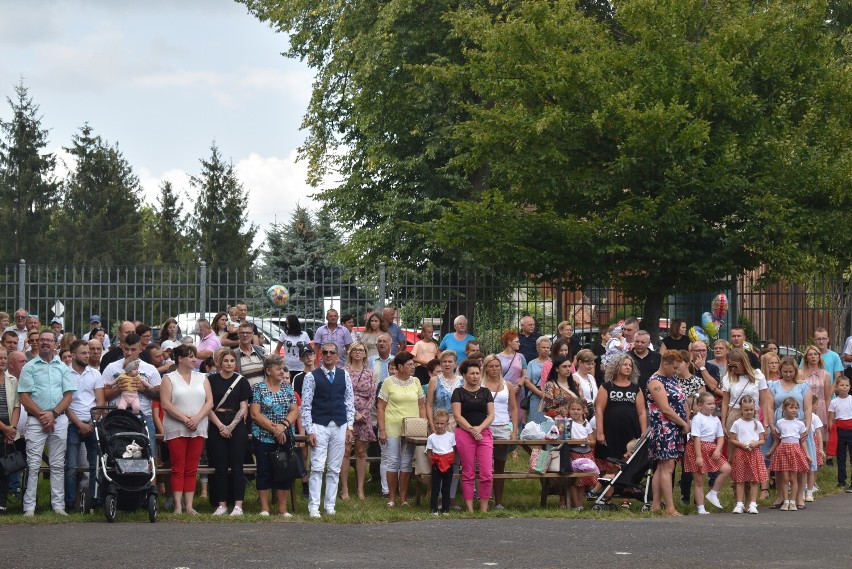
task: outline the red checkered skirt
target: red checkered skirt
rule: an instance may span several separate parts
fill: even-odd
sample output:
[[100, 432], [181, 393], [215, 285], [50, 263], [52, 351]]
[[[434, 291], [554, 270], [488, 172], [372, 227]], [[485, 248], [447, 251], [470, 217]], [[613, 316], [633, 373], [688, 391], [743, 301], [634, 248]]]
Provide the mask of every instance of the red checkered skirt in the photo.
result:
[[727, 462], [725, 458], [720, 456], [718, 460], [712, 456], [717, 447], [716, 442], [701, 441], [701, 453], [703, 461], [703, 465], [700, 469], [696, 464], [696, 456], [694, 443], [691, 438], [686, 444], [683, 468], [685, 472], [702, 473], [717, 472]]
[[819, 447], [818, 447], [816, 442], [815, 435], [811, 435], [814, 439], [814, 444], [816, 451], [815, 451], [817, 463], [818, 468], [822, 466], [823, 466], [824, 462], [822, 455], [819, 451]]
[[748, 450], [740, 448], [735, 448], [732, 464], [732, 479], [734, 483], [757, 482], [762, 482], [768, 480], [768, 475], [760, 448], [755, 448]]
[[806, 454], [800, 443], [786, 442], [782, 442], [778, 446], [772, 456], [770, 466], [770, 470], [777, 472], [808, 472], [810, 469]]
[[[598, 475], [594, 475], [581, 478], [577, 481], [577, 485], [581, 487], [594, 487], [597, 483], [597, 479]], [[578, 453], [571, 451], [570, 456], [572, 461], [581, 458], [586, 458], [590, 459], [594, 461], [595, 459], [593, 451], [585, 453]]]

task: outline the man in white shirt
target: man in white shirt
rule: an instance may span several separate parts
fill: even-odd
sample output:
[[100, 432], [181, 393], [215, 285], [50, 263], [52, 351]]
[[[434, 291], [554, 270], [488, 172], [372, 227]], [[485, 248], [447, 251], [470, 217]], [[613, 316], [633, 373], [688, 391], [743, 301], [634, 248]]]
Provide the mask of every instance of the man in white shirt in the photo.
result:
[[[145, 388], [137, 378], [135, 387], [139, 394], [140, 410], [145, 419], [151, 443], [151, 452], [155, 457], [156, 449], [155, 440], [156, 432], [153, 419], [151, 406], [152, 400], [159, 399], [159, 387], [161, 383], [161, 375], [154, 366], [140, 360], [139, 365], [139, 372], [151, 386], [151, 389]], [[141, 338], [134, 331], [126, 335], [121, 345], [125, 357], [113, 362], [105, 367], [102, 376], [104, 384], [112, 382], [123, 373], [125, 364], [139, 359], [142, 349]], [[103, 386], [98, 390], [102, 393], [103, 401], [108, 401], [113, 405], [117, 405], [121, 394], [121, 386]]]
[[[101, 317], [98, 315], [92, 315], [90, 318], [90, 329], [93, 330], [102, 327]], [[102, 344], [102, 350], [110, 350], [110, 339], [108, 333], [104, 337]], [[82, 337], [82, 339], [87, 341], [91, 339], [91, 331], [86, 333]]]
[[327, 341], [321, 346], [322, 362], [321, 367], [306, 375], [303, 382], [301, 411], [302, 423], [308, 438], [307, 442], [312, 447], [308, 509], [310, 518], [319, 518], [323, 474], [325, 470], [325, 492], [324, 507], [327, 515], [334, 515], [340, 472], [346, 446], [352, 441], [354, 416], [354, 392], [348, 372], [337, 367], [339, 355], [337, 344]]
[[[97, 454], [97, 443], [91, 423], [91, 409], [97, 405], [96, 390], [103, 387], [102, 377], [99, 371], [89, 365], [90, 349], [87, 342], [76, 339], [70, 346], [72, 358], [71, 365], [71, 374], [77, 385], [70, 405], [66, 412], [69, 420], [66, 448], [65, 477], [65, 497], [66, 511], [73, 510], [75, 505], [78, 475], [77, 471], [79, 454], [81, 444], [85, 445], [88, 465], [90, 469], [95, 469]], [[94, 491], [96, 475], [93, 470], [89, 476], [88, 495], [94, 499]]]
[[15, 325], [6, 329], [7, 332], [13, 332], [17, 334], [18, 338], [18, 342], [16, 350], [23, 352], [27, 344], [28, 330], [26, 326], [28, 315], [28, 311], [20, 307], [14, 314]]

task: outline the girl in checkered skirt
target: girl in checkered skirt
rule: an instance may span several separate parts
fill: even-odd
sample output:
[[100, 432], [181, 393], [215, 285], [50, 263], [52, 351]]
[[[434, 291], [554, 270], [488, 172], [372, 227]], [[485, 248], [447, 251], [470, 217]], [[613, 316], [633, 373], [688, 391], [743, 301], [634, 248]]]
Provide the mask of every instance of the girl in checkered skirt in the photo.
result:
[[768, 480], [768, 476], [761, 448], [765, 440], [766, 435], [765, 430], [761, 422], [755, 419], [755, 400], [750, 396], [745, 396], [741, 399], [740, 406], [742, 416], [733, 423], [728, 433], [730, 444], [735, 448], [732, 460], [732, 479], [735, 484], [735, 491], [736, 503], [733, 514], [742, 514], [744, 510], [744, 501], [745, 485], [749, 482], [749, 493], [750, 503], [748, 509], [748, 514], [757, 514], [757, 495], [761, 483]]
[[[697, 396], [696, 405], [699, 412], [692, 418], [691, 424], [690, 439], [686, 445], [683, 470], [694, 474], [693, 479], [695, 486], [695, 500], [697, 508], [699, 514], [708, 514], [704, 506], [705, 499], [719, 509], [723, 508], [717, 494], [730, 474], [731, 468], [721, 453], [724, 442], [724, 433], [720, 419], [715, 416], [715, 401], [713, 395], [703, 391]], [[704, 474], [711, 472], [720, 472], [713, 486], [706, 496], [703, 494], [704, 482]]]
[[[805, 423], [797, 418], [800, 403], [793, 397], [787, 397], [782, 403], [783, 417], [776, 422], [776, 429], [779, 434], [766, 457], [771, 457], [770, 469], [776, 472], [777, 478], [776, 487], [778, 492], [782, 493], [783, 504], [780, 509], [784, 511], [797, 511], [795, 498], [798, 494], [798, 474], [808, 472], [813, 458], [808, 455], [805, 441], [801, 438], [807, 431]], [[790, 494], [787, 495], [788, 483]], [[790, 495], [794, 499], [788, 499]]]

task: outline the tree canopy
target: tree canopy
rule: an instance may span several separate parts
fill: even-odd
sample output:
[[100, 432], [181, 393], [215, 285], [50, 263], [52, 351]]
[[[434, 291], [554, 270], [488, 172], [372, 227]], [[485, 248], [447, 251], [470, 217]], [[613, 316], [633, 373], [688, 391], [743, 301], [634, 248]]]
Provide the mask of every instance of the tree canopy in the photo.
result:
[[339, 186], [318, 193], [328, 210], [354, 228], [346, 249], [366, 262], [385, 257], [415, 264], [427, 261], [519, 270], [571, 286], [610, 282], [645, 302], [648, 322], [656, 322], [664, 297], [674, 291], [705, 291], [741, 272], [763, 266], [765, 280], [811, 273], [848, 262], [850, 215], [850, 98], [848, 1], [732, 2], [728, 0], [456, 1], [331, 2], [316, 0], [243, 0], [254, 14], [291, 34], [290, 56], [303, 58], [318, 71], [305, 123], [310, 135], [303, 151], [316, 178], [334, 170], [343, 177]]

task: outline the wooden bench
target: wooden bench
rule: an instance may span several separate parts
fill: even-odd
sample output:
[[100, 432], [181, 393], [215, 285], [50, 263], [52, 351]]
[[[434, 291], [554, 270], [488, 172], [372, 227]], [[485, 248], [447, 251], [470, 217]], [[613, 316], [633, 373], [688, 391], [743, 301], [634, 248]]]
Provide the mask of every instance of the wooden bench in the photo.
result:
[[[536, 479], [541, 481], [540, 507], [545, 507], [548, 495], [553, 495], [547, 482], [548, 479], [557, 479], [567, 483], [557, 488], [560, 498], [566, 497], [568, 486], [574, 484], [577, 479], [593, 475], [588, 473], [579, 473], [561, 474], [557, 472], [547, 472], [540, 474], [527, 471], [508, 471], [500, 473], [493, 473], [493, 480], [523, 480]], [[533, 448], [542, 448], [555, 445], [564, 444], [571, 446], [578, 446], [588, 444], [586, 439], [573, 439], [560, 441], [544, 440], [532, 440], [510, 439], [499, 440], [495, 439], [492, 443], [496, 446], [522, 446], [529, 454]], [[421, 501], [421, 497], [428, 494], [430, 488], [431, 474], [415, 474], [413, 477], [415, 481], [415, 504], [419, 506]], [[426, 445], [426, 437], [405, 437], [405, 441], [418, 446]], [[454, 474], [454, 478], [461, 479], [462, 475], [458, 472]]]

